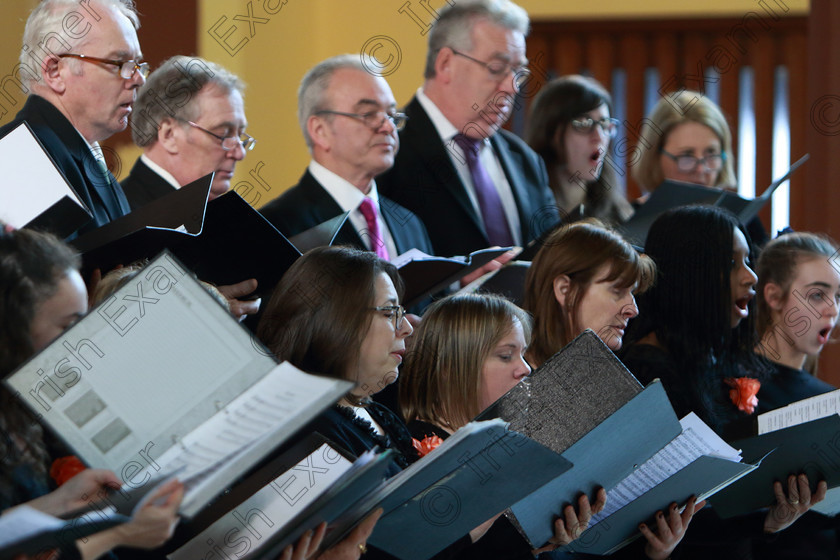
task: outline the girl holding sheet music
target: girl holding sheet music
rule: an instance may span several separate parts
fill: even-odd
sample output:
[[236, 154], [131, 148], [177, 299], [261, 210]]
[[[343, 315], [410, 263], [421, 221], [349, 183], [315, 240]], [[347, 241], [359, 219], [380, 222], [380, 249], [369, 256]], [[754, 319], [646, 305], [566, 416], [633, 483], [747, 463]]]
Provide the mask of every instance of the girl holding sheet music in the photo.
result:
[[810, 397], [834, 390], [833, 386], [802, 370], [808, 355], [817, 356], [827, 342], [837, 321], [840, 302], [840, 273], [833, 263], [837, 248], [836, 244], [826, 237], [813, 234], [792, 232], [784, 234], [769, 242], [762, 251], [757, 266], [757, 325], [760, 342], [757, 347], [757, 352], [772, 363], [772, 369], [762, 380], [758, 396], [758, 412], [768, 411]]
[[[730, 212], [715, 207], [691, 206], [666, 212], [655, 221], [648, 235], [645, 250], [657, 265], [656, 284], [639, 298], [640, 315], [631, 325], [621, 356], [630, 371], [644, 383], [660, 378], [679, 417], [693, 411], [718, 432], [724, 434], [732, 423], [747, 416], [754, 404], [741, 387], [755, 386], [752, 377], [761, 370], [761, 363], [753, 352], [755, 344], [751, 305], [757, 278], [750, 266], [752, 250], [746, 230]], [[826, 495], [826, 483], [821, 481], [812, 495], [806, 475], [789, 476], [785, 484], [775, 483], [776, 502], [768, 511], [721, 522], [712, 511], [702, 511], [683, 542], [683, 557], [694, 558], [751, 558], [751, 539], [786, 528]]]
[[[0, 377], [5, 377], [37, 351], [43, 348], [70, 326], [87, 311], [87, 291], [79, 273], [80, 259], [73, 250], [52, 235], [28, 230], [15, 230], [0, 223]], [[3, 386], [0, 394], [0, 511], [22, 503], [58, 517], [88, 504], [90, 499], [109, 485], [119, 484], [119, 479], [110, 471], [88, 469], [70, 479], [62, 486], [51, 492], [47, 477], [50, 450], [41, 425]], [[184, 489], [176, 480], [158, 489], [156, 496], [130, 522], [77, 541], [75, 550], [63, 550], [61, 558], [95, 558], [118, 546], [153, 548], [165, 542], [171, 534]]]
[[[529, 315], [500, 296], [465, 294], [447, 297], [431, 305], [415, 335], [416, 340], [402, 372], [400, 399], [404, 414], [415, 438], [426, 441], [435, 437], [444, 439], [498, 399], [530, 373], [530, 367], [525, 360], [526, 349], [530, 340], [531, 322]], [[628, 547], [616, 556], [629, 557], [667, 558], [679, 542], [693, 515], [695, 502], [692, 498], [681, 515], [672, 510], [666, 516], [659, 512], [655, 531], [643, 525], [640, 529], [646, 538], [644, 545]], [[567, 544], [586, 530], [591, 517], [605, 506], [606, 492], [600, 488], [592, 505], [585, 495], [581, 495], [577, 511], [569, 504], [563, 510], [564, 516], [556, 521], [556, 537], [544, 548], [550, 550], [552, 544]], [[517, 539], [516, 533], [504, 517], [496, 522], [488, 535], [498, 550], [502, 543]], [[554, 558], [575, 558], [572, 554], [566, 553]], [[487, 557], [493, 556], [488, 548]]]

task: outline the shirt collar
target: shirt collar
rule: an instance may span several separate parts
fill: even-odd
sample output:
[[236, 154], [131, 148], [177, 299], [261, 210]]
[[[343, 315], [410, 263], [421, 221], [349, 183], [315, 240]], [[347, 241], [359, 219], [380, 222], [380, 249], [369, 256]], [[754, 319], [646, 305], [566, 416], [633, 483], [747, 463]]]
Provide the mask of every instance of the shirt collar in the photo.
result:
[[[450, 142], [460, 132], [445, 116], [433, 101], [426, 95], [421, 86], [416, 93], [416, 97], [421, 106], [425, 111], [438, 133], [441, 139], [446, 143]], [[482, 149], [489, 144], [489, 140], [485, 137], [478, 148]]]
[[181, 186], [171, 173], [153, 161], [145, 154], [141, 154], [139, 159], [176, 189], [179, 189]]
[[371, 181], [371, 187], [369, 192], [365, 194], [354, 185], [317, 162], [312, 160], [309, 165], [308, 170], [318, 182], [335, 200], [344, 212], [356, 210], [360, 205], [366, 196], [372, 199], [378, 210], [379, 206], [378, 190], [375, 181]]

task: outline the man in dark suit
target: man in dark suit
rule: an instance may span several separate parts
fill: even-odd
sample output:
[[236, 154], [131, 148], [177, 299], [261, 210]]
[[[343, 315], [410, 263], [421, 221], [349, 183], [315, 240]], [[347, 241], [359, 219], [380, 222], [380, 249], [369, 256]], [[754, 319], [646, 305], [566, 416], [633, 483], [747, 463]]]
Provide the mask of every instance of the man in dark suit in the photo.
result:
[[210, 200], [228, 191], [237, 162], [242, 160], [255, 143], [254, 139], [245, 133], [247, 123], [244, 111], [243, 91], [244, 85], [236, 76], [219, 65], [197, 57], [175, 56], [166, 61], [150, 75], [146, 85], [140, 89], [131, 118], [132, 138], [144, 151], [122, 184], [132, 210], [215, 171], [209, 196]]
[[339, 231], [336, 242], [374, 251], [383, 258], [390, 259], [412, 248], [431, 253], [432, 248], [423, 225], [414, 214], [385, 197], [379, 196], [374, 178], [392, 165], [398, 148], [397, 130], [404, 122], [404, 115], [395, 112], [396, 103], [387, 82], [383, 78], [369, 74], [357, 56], [343, 55], [326, 60], [309, 71], [302, 81], [298, 94], [298, 116], [312, 159], [299, 183], [262, 208], [261, 213], [285, 235], [293, 236], [346, 212], [350, 214], [345, 226]]
[[148, 65], [141, 62], [142, 56], [136, 32], [139, 22], [133, 6], [117, 0], [94, 0], [80, 3], [40, 3], [29, 16], [24, 33], [20, 69], [21, 76], [26, 78], [31, 94], [14, 120], [0, 129], [0, 137], [24, 121], [28, 123], [80, 198], [93, 213], [93, 219], [72, 236], [94, 229], [128, 213], [129, 207], [122, 190], [105, 164], [99, 142], [126, 128], [136, 92], [148, 73]]
[[427, 228], [436, 254], [447, 255], [464, 254], [493, 245], [524, 245], [560, 221], [550, 188], [546, 168], [540, 157], [515, 135], [500, 129], [510, 115], [517, 88], [526, 75], [525, 38], [529, 25], [528, 16], [523, 9], [507, 0], [485, 0], [480, 2], [444, 6], [430, 33], [424, 84], [405, 109], [409, 119], [400, 136], [402, 146], [392, 169], [378, 179], [383, 193], [419, 216]]

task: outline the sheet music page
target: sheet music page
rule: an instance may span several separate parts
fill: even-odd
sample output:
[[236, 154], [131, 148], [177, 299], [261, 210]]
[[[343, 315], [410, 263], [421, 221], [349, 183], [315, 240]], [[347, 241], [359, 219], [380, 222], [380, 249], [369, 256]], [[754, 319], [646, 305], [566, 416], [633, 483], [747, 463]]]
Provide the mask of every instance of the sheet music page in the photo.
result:
[[[169, 560], [204, 558], [214, 553], [214, 546], [220, 546], [227, 552], [234, 552], [225, 548], [237, 548], [243, 537], [249, 540], [251, 550], [267, 540], [351, 468], [353, 464], [324, 442], [319, 448], [233, 509], [227, 512], [214, 523], [176, 551], [168, 555]], [[239, 529], [241, 535], [235, 547], [224, 538], [233, 529]], [[248, 531], [249, 525], [257, 534]]]
[[24, 539], [46, 531], [57, 530], [65, 526], [67, 522], [25, 505], [21, 505], [4, 512], [0, 517], [0, 548], [9, 546]]
[[25, 124], [21, 124], [0, 140], [0, 174], [4, 178], [0, 183], [0, 220], [17, 228], [24, 226], [63, 197], [68, 196], [83, 208], [84, 206], [28, 128]]
[[665, 480], [703, 455], [716, 456], [740, 462], [740, 454], [724, 441], [692, 412], [680, 420], [683, 432], [616, 486], [607, 492], [607, 502], [605, 508], [592, 518], [592, 524], [598, 523]]
[[760, 435], [825, 417], [835, 414], [840, 413], [840, 390], [830, 392], [802, 400], [772, 411], [764, 413], [758, 416], [758, 434]]
[[275, 366], [276, 362], [195, 279], [166, 253], [155, 259], [132, 280], [9, 377], [8, 384], [91, 466], [110, 469], [125, 480], [130, 480], [192, 430], [229, 403]]

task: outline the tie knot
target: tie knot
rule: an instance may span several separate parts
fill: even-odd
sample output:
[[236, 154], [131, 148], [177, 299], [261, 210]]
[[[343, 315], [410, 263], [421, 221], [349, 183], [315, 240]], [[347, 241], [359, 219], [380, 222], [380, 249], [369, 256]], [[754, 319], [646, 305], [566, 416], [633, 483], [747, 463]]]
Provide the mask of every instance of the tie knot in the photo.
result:
[[467, 157], [475, 157], [478, 155], [482, 140], [478, 140], [470, 138], [460, 132], [454, 136], [455, 143], [461, 147]]
[[374, 202], [371, 198], [365, 197], [359, 207], [359, 209], [367, 221], [375, 220], [376, 216], [376, 212]]

